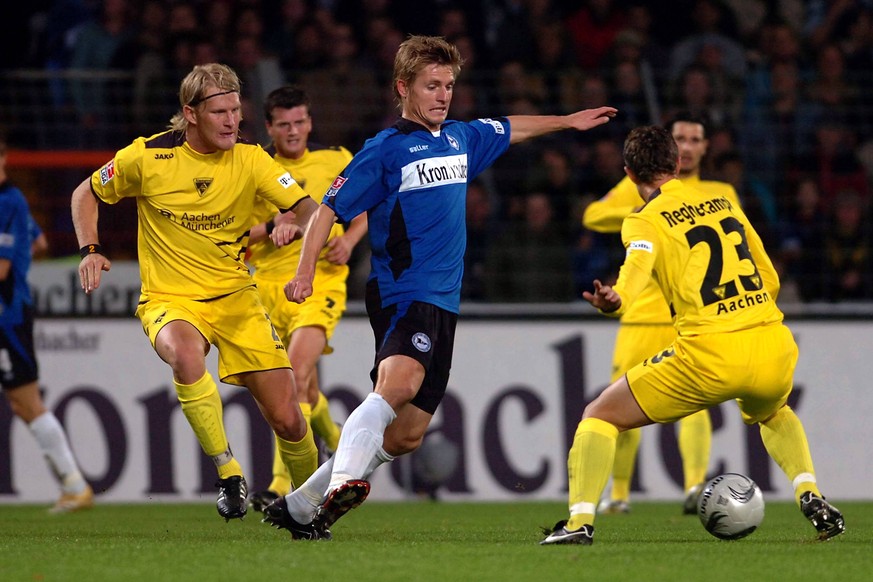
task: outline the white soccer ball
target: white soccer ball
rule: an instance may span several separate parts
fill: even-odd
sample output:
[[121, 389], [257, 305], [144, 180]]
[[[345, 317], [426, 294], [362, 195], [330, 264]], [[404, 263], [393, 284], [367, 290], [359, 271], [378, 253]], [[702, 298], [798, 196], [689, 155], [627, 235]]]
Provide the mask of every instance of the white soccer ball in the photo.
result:
[[764, 519], [764, 500], [760, 489], [754, 481], [747, 476], [735, 473], [728, 473], [717, 476], [706, 483], [698, 501], [698, 516], [705, 529], [715, 537], [725, 540], [738, 540], [754, 532]]

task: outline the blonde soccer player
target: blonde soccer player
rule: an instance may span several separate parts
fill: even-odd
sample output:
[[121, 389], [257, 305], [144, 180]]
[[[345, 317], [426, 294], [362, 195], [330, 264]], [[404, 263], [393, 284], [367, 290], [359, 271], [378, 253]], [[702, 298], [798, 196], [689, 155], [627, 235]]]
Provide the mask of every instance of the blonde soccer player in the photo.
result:
[[275, 433], [282, 458], [289, 467], [307, 458], [315, 464], [318, 450], [298, 404], [297, 391], [285, 347], [271, 323], [244, 260], [255, 201], [262, 197], [284, 211], [293, 211], [296, 223], [282, 231], [288, 241], [299, 236], [317, 205], [284, 169], [259, 146], [238, 142], [241, 107], [239, 78], [231, 68], [217, 63], [195, 66], [179, 85], [180, 111], [173, 117], [168, 131], [136, 139], [73, 190], [72, 215], [81, 255], [79, 274], [83, 290], [90, 294], [99, 288], [102, 273], [112, 267], [100, 244], [97, 227], [99, 202], [114, 204], [125, 198], [135, 198], [138, 217], [138, 256], [142, 286], [137, 315], [157, 355], [172, 368], [174, 386], [183, 412], [206, 455], [212, 459], [218, 472], [218, 513], [227, 520], [244, 517], [247, 511], [247, 485], [241, 465], [234, 456], [223, 426], [222, 402], [215, 381], [206, 368], [205, 356], [212, 345], [218, 349], [218, 369], [222, 382], [247, 387]]

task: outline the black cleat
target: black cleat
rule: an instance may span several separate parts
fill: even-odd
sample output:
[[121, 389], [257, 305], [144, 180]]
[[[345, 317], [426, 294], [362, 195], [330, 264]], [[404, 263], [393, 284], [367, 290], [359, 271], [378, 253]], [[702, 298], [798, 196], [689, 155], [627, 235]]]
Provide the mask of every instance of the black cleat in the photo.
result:
[[247, 485], [244, 477], [240, 476], [232, 476], [225, 479], [219, 479], [215, 486], [219, 488], [219, 493], [216, 504], [218, 512], [227, 521], [236, 518], [242, 519], [246, 515], [247, 511], [246, 499], [247, 497]]
[[818, 496], [811, 492], [805, 492], [801, 497], [801, 502], [800, 507], [803, 514], [812, 524], [818, 532], [818, 539], [824, 541], [841, 534], [845, 532], [844, 519], [840, 511], [832, 505], [826, 502], [824, 498]]
[[362, 504], [369, 494], [370, 488], [369, 482], [364, 480], [350, 480], [343, 483], [331, 491], [317, 510], [313, 522], [314, 527], [319, 531], [323, 531], [330, 527], [341, 517], [351, 510]]
[[287, 503], [284, 496], [279, 496], [274, 502], [264, 508], [263, 512], [264, 516], [262, 522], [266, 523], [279, 529], [284, 529], [290, 532], [293, 540], [328, 540], [333, 539], [330, 532], [327, 528], [317, 529], [313, 523], [303, 524], [296, 521], [291, 515], [287, 507]]
[[582, 545], [592, 545], [594, 529], [593, 525], [584, 525], [579, 529], [570, 531], [566, 528], [567, 520], [561, 520], [550, 530], [543, 528], [542, 532], [547, 536], [540, 541], [540, 545], [555, 545], [562, 544], [567, 545], [571, 544]]
[[266, 490], [254, 493], [249, 496], [249, 505], [255, 512], [263, 513], [266, 507], [268, 506], [280, 497], [279, 495], [270, 490]]

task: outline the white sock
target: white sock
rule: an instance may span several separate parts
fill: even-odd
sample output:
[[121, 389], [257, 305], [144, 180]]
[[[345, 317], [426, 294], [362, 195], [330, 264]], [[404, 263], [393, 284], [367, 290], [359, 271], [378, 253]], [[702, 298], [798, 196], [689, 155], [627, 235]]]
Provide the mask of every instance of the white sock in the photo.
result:
[[305, 524], [311, 522], [317, 508], [322, 501], [330, 480], [335, 457], [331, 457], [316, 469], [314, 473], [299, 487], [284, 497], [290, 514], [298, 523]]
[[380, 465], [393, 461], [396, 457], [389, 454], [380, 446], [364, 473], [363, 478], [368, 480], [370, 476]]
[[369, 394], [365, 400], [351, 413], [343, 427], [337, 450], [334, 456], [333, 473], [327, 490], [333, 489], [345, 481], [364, 478], [375, 457], [382, 448], [385, 428], [396, 418], [396, 414], [390, 405], [376, 392]]
[[50, 469], [61, 484], [62, 490], [67, 493], [81, 493], [87, 485], [78, 467], [63, 428], [52, 412], [46, 412], [32, 421], [28, 426], [45, 458]]

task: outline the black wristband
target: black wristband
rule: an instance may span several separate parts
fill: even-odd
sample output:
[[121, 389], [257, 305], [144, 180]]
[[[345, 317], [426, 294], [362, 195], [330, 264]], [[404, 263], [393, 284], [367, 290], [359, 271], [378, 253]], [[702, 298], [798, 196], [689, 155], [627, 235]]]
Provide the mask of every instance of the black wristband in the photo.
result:
[[275, 227], [275, 223], [273, 219], [270, 219], [269, 221], [265, 223], [266, 235], [270, 235], [273, 231]]
[[91, 254], [103, 254], [102, 245], [95, 243], [81, 247], [79, 251], [80, 258], [84, 258]]

